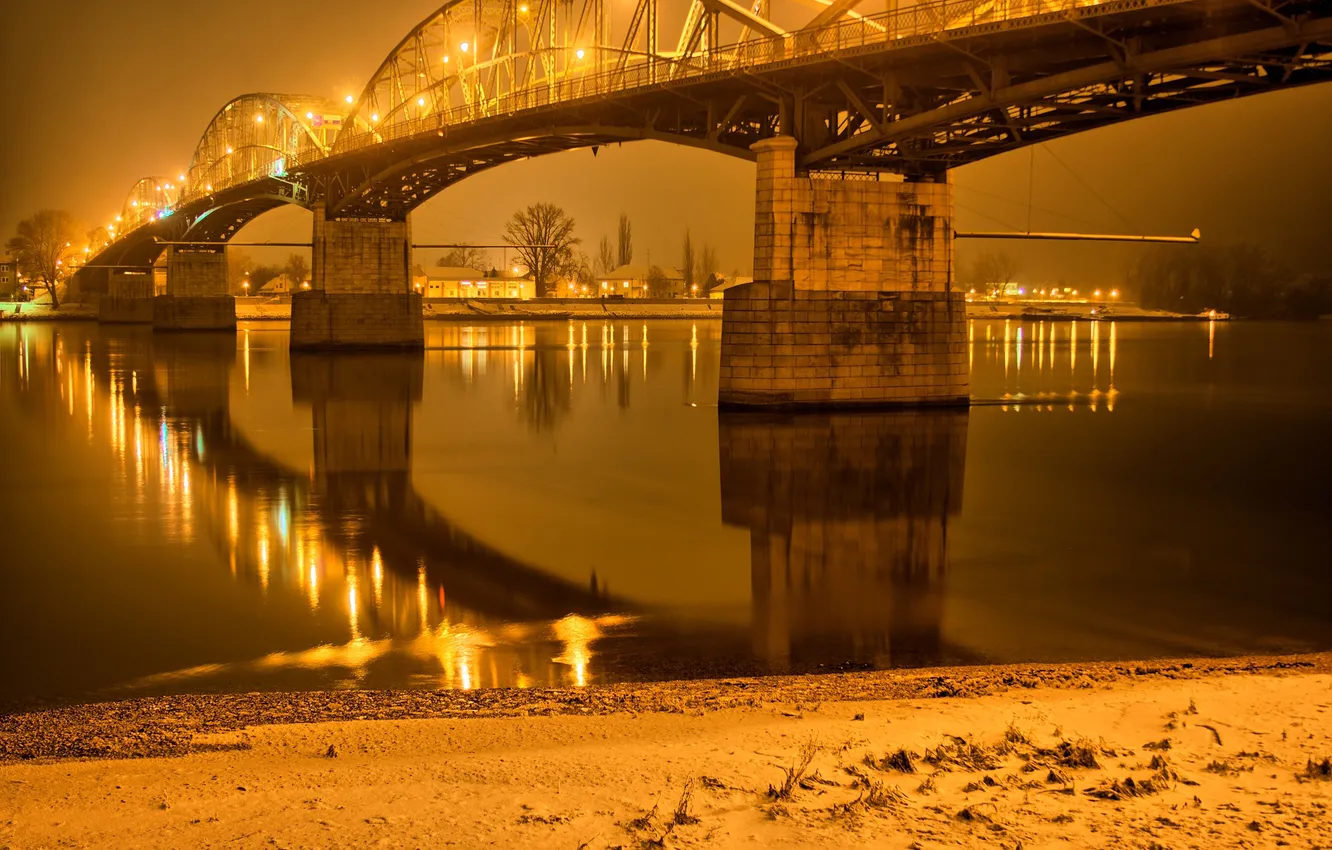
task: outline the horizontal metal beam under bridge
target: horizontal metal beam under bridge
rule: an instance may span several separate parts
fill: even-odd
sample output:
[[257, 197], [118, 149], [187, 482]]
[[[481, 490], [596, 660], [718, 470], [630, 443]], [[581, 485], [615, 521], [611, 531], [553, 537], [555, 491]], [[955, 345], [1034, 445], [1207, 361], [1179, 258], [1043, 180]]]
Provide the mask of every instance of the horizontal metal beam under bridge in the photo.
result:
[[954, 231], [954, 239], [972, 238], [983, 239], [1019, 239], [1081, 241], [1196, 244], [1201, 241], [1200, 229], [1194, 229], [1190, 235], [1185, 237], [1112, 234], [1092, 234], [1057, 232], [1003, 231], [984, 232], [980, 231]]
[[[167, 246], [196, 247], [313, 247], [313, 242], [228, 242], [206, 241], [173, 241], [157, 240], [155, 244]], [[499, 244], [457, 244], [413, 243], [411, 248], [438, 249], [475, 248], [552, 248], [557, 246], [548, 244], [516, 245], [507, 243]]]

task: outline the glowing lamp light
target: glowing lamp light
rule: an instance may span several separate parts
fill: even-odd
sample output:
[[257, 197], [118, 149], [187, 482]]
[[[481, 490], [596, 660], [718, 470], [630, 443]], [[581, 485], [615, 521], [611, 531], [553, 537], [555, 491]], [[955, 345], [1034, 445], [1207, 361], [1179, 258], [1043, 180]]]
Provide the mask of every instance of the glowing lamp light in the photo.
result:
[[585, 52], [581, 47], [575, 51], [576, 58], [580, 60], [584, 58]]
[[1025, 288], [1019, 288], [1018, 292], [1020, 296], [1021, 295], [1025, 295]]
[[1099, 298], [1100, 296], [1101, 298], [1101, 289], [1100, 291], [1099, 289], [1094, 291], [1094, 296]]
[[115, 219], [116, 222], [120, 222], [123, 218], [119, 215], [117, 215]]
[[464, 42], [460, 44], [460, 49], [463, 53], [467, 53], [469, 50], [469, 42]]
[[378, 114], [376, 113], [375, 113], [371, 115], [371, 121], [374, 122], [378, 122], [379, 118]]
[[346, 103], [350, 104], [354, 103], [354, 97], [351, 95], [347, 95], [345, 99]]
[[227, 146], [226, 151], [227, 154], [229, 155], [233, 153], [233, 150], [231, 146]]
[[314, 116], [313, 112], [307, 112], [307, 120], [313, 120]]
[[131, 207], [138, 207], [138, 205], [139, 205], [137, 200], [133, 200], [131, 205], [133, 206]]
[[450, 61], [450, 57], [446, 54], [443, 58], [443, 63], [447, 65]]
[[256, 115], [256, 123], [260, 123], [261, 125], [264, 121], [264, 118], [262, 114], [258, 114], [260, 115]]
[[1110, 293], [1110, 297], [1112, 298], [1116, 298], [1120, 295], [1117, 289], [1112, 289]]
[[179, 179], [182, 183], [186, 180], [186, 176], [182, 173], [179, 177]]
[[528, 6], [526, 4], [522, 4], [519, 9], [520, 13], [527, 14], [529, 10]]
[[425, 99], [423, 98], [418, 98], [418, 106], [423, 107], [425, 106]]

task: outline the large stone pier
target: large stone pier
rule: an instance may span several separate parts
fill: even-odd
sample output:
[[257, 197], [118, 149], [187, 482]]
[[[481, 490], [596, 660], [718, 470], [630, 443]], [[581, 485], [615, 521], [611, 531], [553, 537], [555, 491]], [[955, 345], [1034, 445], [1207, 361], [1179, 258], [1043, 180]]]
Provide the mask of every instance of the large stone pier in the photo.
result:
[[225, 247], [185, 247], [173, 246], [168, 248], [166, 292], [153, 300], [153, 323], [156, 330], [216, 330], [234, 332], [236, 328], [236, 298], [229, 293], [228, 273]]
[[725, 293], [719, 401], [723, 407], [796, 408], [902, 405], [965, 404], [969, 400], [964, 293], [954, 284], [952, 191], [941, 173], [936, 182], [894, 182], [871, 179], [822, 179], [796, 174], [796, 139], [781, 136], [758, 143], [754, 284], [730, 289]]
[[328, 218], [322, 204], [314, 207], [312, 281], [310, 290], [292, 294], [291, 348], [296, 349], [378, 348], [423, 348], [424, 341], [421, 295], [412, 290], [411, 278], [411, 222]]
[[152, 267], [147, 267], [141, 271], [113, 270], [110, 274], [106, 292], [98, 301], [98, 321], [104, 323], [133, 324], [151, 324], [154, 319], [154, 299], [155, 287]]

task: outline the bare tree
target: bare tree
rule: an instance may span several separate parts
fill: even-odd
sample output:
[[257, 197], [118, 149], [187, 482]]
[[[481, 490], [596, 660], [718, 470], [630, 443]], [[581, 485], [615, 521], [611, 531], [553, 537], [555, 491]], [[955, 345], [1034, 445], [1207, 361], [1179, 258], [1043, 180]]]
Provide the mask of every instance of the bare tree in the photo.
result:
[[600, 242], [598, 259], [597, 261], [599, 269], [602, 274], [607, 274], [616, 267], [616, 254], [609, 238], [603, 235]]
[[79, 230], [68, 212], [61, 210], [41, 210], [33, 216], [20, 222], [15, 236], [8, 241], [7, 249], [16, 262], [19, 271], [35, 284], [42, 286], [49, 293], [53, 310], [60, 308], [56, 285], [71, 273], [70, 260], [74, 255], [73, 242], [80, 239]]
[[632, 263], [633, 256], [632, 233], [632, 226], [627, 214], [621, 213], [619, 218], [618, 239], [618, 249], [617, 254], [619, 267]]
[[548, 296], [554, 287], [554, 279], [559, 272], [569, 267], [574, 246], [582, 241], [573, 235], [576, 221], [555, 204], [541, 202], [516, 212], [505, 226], [504, 241], [515, 247], [516, 252], [533, 277], [535, 292]]
[[491, 259], [485, 250], [469, 246], [461, 246], [452, 249], [437, 260], [437, 267], [468, 268], [485, 275], [493, 266]]
[[713, 280], [718, 270], [718, 263], [715, 250], [711, 245], [705, 244], [699, 258], [694, 281], [702, 287], [711, 288]]
[[305, 257], [301, 254], [293, 253], [289, 257], [283, 271], [289, 278], [294, 289], [300, 289], [305, 280], [309, 270], [309, 266]]
[[990, 294], [997, 294], [1008, 284], [1013, 282], [1020, 270], [1020, 265], [1013, 256], [1005, 252], [988, 252], [979, 256], [975, 262], [973, 275], [978, 285], [986, 287]]

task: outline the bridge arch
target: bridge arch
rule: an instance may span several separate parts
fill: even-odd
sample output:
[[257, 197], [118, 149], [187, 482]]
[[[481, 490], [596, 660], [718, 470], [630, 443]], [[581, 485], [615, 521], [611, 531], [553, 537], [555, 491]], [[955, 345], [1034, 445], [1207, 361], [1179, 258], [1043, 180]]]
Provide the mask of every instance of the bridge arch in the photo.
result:
[[312, 96], [251, 93], [234, 99], [221, 108], [210, 122], [195, 149], [186, 177], [183, 198], [187, 203], [224, 193], [229, 189], [267, 178], [282, 179], [291, 170], [326, 156], [344, 121], [343, 110], [327, 99]]
[[[706, 40], [689, 39], [689, 26], [700, 19], [705, 0], [693, 0], [676, 52], [662, 51], [653, 27], [644, 22], [647, 0], [640, 0], [624, 33], [613, 33], [605, 0], [451, 0], [424, 19], [397, 44], [369, 80], [353, 108], [354, 121], [348, 121], [332, 150], [337, 155], [380, 143], [430, 133], [449, 127], [513, 113], [641, 82], [644, 73], [666, 80], [675, 66], [697, 63], [707, 50]], [[758, 15], [749, 15], [755, 22], [766, 23]]]
[[143, 177], [132, 186], [123, 203], [118, 219], [115, 223], [113, 236], [118, 240], [143, 226], [160, 220], [164, 214], [169, 216], [180, 200], [180, 184], [165, 177]]

